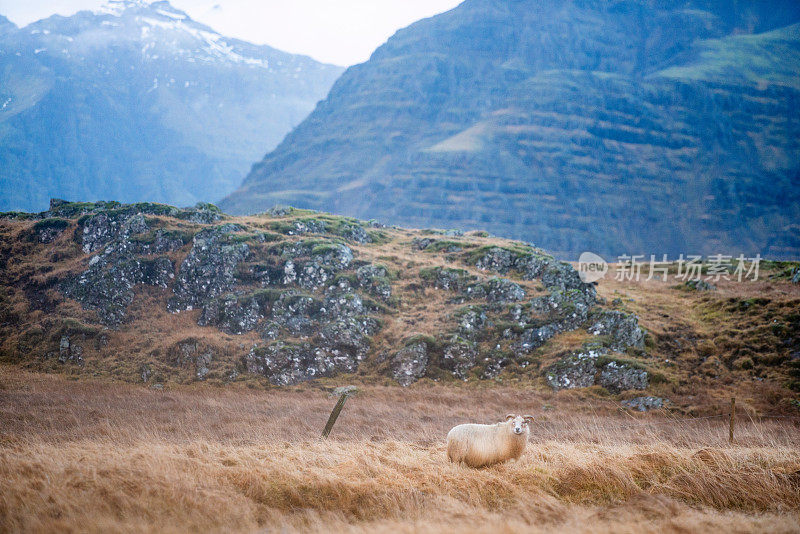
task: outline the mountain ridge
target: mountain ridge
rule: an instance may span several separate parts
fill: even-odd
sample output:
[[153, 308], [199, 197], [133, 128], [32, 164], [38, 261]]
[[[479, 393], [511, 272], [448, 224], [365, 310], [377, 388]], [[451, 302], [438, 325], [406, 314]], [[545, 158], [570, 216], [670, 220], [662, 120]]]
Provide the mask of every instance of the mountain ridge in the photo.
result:
[[[800, 156], [794, 83], [783, 83], [796, 70], [798, 41], [790, 30], [781, 50], [793, 53], [777, 56], [776, 78], [750, 73], [723, 54], [707, 56], [708, 79], [696, 79], [679, 70], [696, 62], [711, 43], [753, 59], [771, 57], [765, 34], [798, 23], [800, 8], [794, 3], [741, 2], [732, 8], [723, 2], [580, 2], [548, 4], [526, 1], [507, 3], [475, 0], [397, 32], [367, 63], [349, 68], [312, 114], [254, 167], [240, 189], [219, 204], [231, 213], [255, 212], [281, 203], [422, 227], [487, 228], [496, 234], [531, 241], [573, 260], [585, 249], [611, 256], [626, 254], [757, 253], [783, 258], [800, 256], [800, 245], [791, 221], [800, 215], [797, 188], [800, 171], [793, 162]], [[758, 32], [750, 47], [741, 46], [747, 32]], [[773, 182], [774, 190], [765, 190], [764, 182]]]

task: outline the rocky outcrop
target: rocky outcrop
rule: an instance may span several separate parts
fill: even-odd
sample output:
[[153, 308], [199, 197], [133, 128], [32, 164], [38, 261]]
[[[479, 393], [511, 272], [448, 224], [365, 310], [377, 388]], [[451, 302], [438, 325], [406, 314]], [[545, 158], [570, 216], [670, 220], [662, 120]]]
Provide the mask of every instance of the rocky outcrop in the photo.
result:
[[64, 293], [82, 304], [84, 308], [95, 310], [101, 322], [110, 326], [118, 326], [125, 319], [128, 306], [132, 303], [134, 296], [133, 288], [138, 284], [145, 284], [166, 289], [174, 277], [174, 267], [170, 259], [162, 257], [144, 259], [117, 252], [114, 248], [109, 248], [104, 254], [93, 256], [89, 263], [89, 268], [76, 279], [67, 281], [61, 286]]
[[421, 340], [409, 340], [404, 347], [394, 353], [390, 359], [390, 369], [391, 375], [401, 386], [407, 386], [424, 376], [429, 363], [428, 342]]
[[122, 241], [134, 234], [140, 234], [148, 231], [149, 227], [144, 216], [140, 214], [130, 215], [127, 210], [117, 211], [101, 212], [84, 220], [80, 234], [80, 239], [84, 253], [91, 253], [99, 250], [109, 243]]
[[458, 334], [467, 339], [475, 339], [479, 337], [484, 329], [487, 321], [487, 314], [483, 307], [471, 305], [460, 309], [454, 314], [458, 327]]
[[339, 349], [318, 347], [307, 342], [301, 343], [291, 343], [280, 341], [276, 341], [267, 345], [254, 347], [244, 358], [244, 365], [247, 371], [251, 373], [266, 376], [273, 385], [289, 385], [316, 378], [353, 372], [357, 369], [360, 358]]
[[83, 347], [71, 340], [69, 336], [65, 335], [60, 337], [58, 359], [59, 363], [65, 363], [70, 362], [82, 365], [83, 363]]
[[541, 280], [546, 289], [553, 291], [564, 291], [575, 290], [584, 294], [587, 299], [594, 301], [596, 293], [593, 285], [583, 283], [578, 274], [572, 266], [536, 251], [530, 247], [524, 247], [520, 249], [512, 249], [494, 246], [468, 252], [465, 257], [466, 262], [482, 270], [504, 274], [515, 271], [525, 280]]
[[48, 218], [37, 222], [33, 227], [33, 233], [37, 241], [44, 244], [48, 244], [54, 241], [70, 226], [70, 222], [64, 219], [58, 218]]
[[640, 390], [648, 388], [648, 373], [644, 370], [638, 368], [627, 362], [611, 358], [607, 348], [597, 345], [586, 347], [582, 350], [563, 357], [557, 362], [544, 370], [544, 376], [547, 383], [555, 390], [589, 387], [598, 384], [613, 393], [629, 390]]
[[[145, 307], [157, 302], [173, 314], [191, 310], [198, 326], [210, 329], [197, 336], [211, 340], [215, 330], [228, 334], [216, 337], [224, 349], [191, 339], [173, 348], [158, 340], [141, 361], [158, 380], [168, 379], [170, 366], [190, 369], [195, 380], [225, 380], [248, 369], [279, 385], [356, 370], [368, 361], [366, 372], [382, 372], [406, 386], [425, 376], [433, 380], [478, 378], [495, 379], [505, 372], [531, 377], [548, 351], [541, 348], [556, 335], [583, 327], [598, 337], [600, 357], [575, 352], [553, 369], [549, 380], [557, 389], [595, 383], [613, 391], [642, 387], [643, 374], [632, 360], [624, 361], [605, 353], [643, 347], [643, 334], [634, 315], [598, 310], [593, 286], [581, 284], [576, 271], [526, 244], [512, 243], [502, 246], [481, 246], [487, 236], [472, 233], [454, 242], [440, 237], [449, 233], [431, 230], [415, 241], [425, 262], [440, 265], [421, 269], [412, 259], [392, 255], [383, 240], [407, 248], [409, 233], [395, 228], [366, 233], [381, 239], [380, 244], [355, 246], [358, 231], [376, 227], [371, 224], [289, 208], [277, 219], [258, 216], [217, 224], [213, 220], [224, 217], [212, 208], [182, 210], [160, 205], [80, 204], [54, 202], [51, 217], [0, 222], [4, 225], [22, 225], [26, 249], [44, 248], [40, 240], [50, 240], [52, 263], [68, 257], [72, 262], [65, 269], [43, 268], [38, 281], [23, 290], [41, 294], [54, 285], [88, 310], [96, 311], [99, 322], [115, 329], [128, 320], [128, 309], [139, 294]], [[58, 330], [39, 353], [65, 361], [76, 361], [82, 350], [70, 331]], [[399, 332], [425, 331], [394, 347], [387, 343]], [[163, 320], [182, 325], [188, 319], [167, 315]], [[374, 337], [386, 324], [393, 325], [385, 338]], [[433, 318], [436, 330], [414, 326]], [[437, 289], [446, 293], [428, 300]], [[386, 355], [371, 361], [370, 353]], [[83, 265], [82, 271], [71, 271], [74, 265]], [[58, 347], [62, 334], [70, 338]], [[51, 236], [49, 228], [64, 229]], [[448, 248], [455, 243], [461, 251]]]
[[458, 338], [456, 338], [444, 347], [441, 365], [443, 369], [450, 371], [454, 376], [460, 379], [466, 379], [468, 372], [476, 365], [478, 354], [477, 349], [474, 343]]
[[619, 363], [615, 361], [611, 361], [604, 365], [597, 381], [598, 384], [613, 393], [629, 390], [642, 390], [647, 388], [648, 384], [648, 373], [624, 363]]
[[465, 270], [441, 267], [420, 270], [420, 277], [428, 284], [434, 287], [456, 293], [461, 301], [483, 299], [490, 303], [503, 303], [516, 302], [522, 300], [526, 297], [526, 292], [520, 285], [508, 279], [494, 278], [483, 280]]
[[[188, 338], [177, 343], [171, 348], [170, 352], [173, 363], [177, 366], [191, 368], [197, 380], [205, 380], [210, 371], [210, 367], [215, 356], [214, 350], [194, 338]], [[146, 382], [149, 377], [150, 372], [147, 368], [147, 375], [142, 369], [142, 379]]]
[[601, 349], [587, 349], [565, 357], [560, 360], [555, 364], [545, 370], [545, 378], [548, 384], [555, 390], [589, 387], [595, 384], [595, 380], [597, 372], [597, 361], [599, 357], [607, 352]]
[[592, 335], [608, 337], [607, 346], [613, 350], [623, 352], [629, 347], [641, 349], [644, 347], [645, 331], [639, 327], [638, 319], [635, 315], [617, 311], [600, 311], [592, 314], [589, 320], [589, 325], [587, 329]]
[[391, 298], [392, 290], [387, 271], [385, 267], [370, 264], [359, 267], [356, 271], [356, 277], [359, 287], [374, 295], [384, 301], [388, 301]]
[[693, 291], [697, 291], [701, 292], [706, 291], [715, 291], [718, 289], [715, 285], [708, 282], [700, 279], [701, 280], [688, 280], [683, 284], [686, 289]]
[[203, 230], [194, 236], [192, 248], [180, 267], [173, 289], [174, 297], [168, 302], [168, 309], [173, 312], [191, 309], [231, 289], [235, 281], [234, 273], [237, 265], [247, 257], [249, 250], [247, 243], [230, 243], [225, 236], [242, 229], [239, 225], [229, 224]]

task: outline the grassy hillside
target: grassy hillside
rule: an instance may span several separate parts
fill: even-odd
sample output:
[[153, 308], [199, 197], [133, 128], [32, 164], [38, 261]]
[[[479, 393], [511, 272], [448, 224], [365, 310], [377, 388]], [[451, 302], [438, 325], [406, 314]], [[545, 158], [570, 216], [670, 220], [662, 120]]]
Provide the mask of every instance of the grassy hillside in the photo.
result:
[[[154, 204], [125, 205], [56, 203], [48, 214], [0, 219], [2, 360], [19, 367], [82, 378], [105, 377], [163, 387], [201, 382], [217, 385], [245, 384], [257, 388], [311, 381], [325, 385], [348, 383], [514, 384], [549, 392], [564, 375], [574, 381], [581, 374], [591, 396], [622, 401], [644, 393], [670, 398], [673, 410], [692, 415], [713, 413], [720, 400], [737, 393], [752, 413], [795, 413], [799, 393], [800, 286], [790, 280], [797, 263], [762, 263], [759, 281], [719, 281], [715, 291], [692, 291], [678, 280], [616, 281], [612, 272], [595, 287], [581, 284], [574, 270], [531, 245], [492, 237], [478, 230], [464, 234], [434, 230], [411, 230], [302, 210], [285, 209], [250, 217], [228, 217], [207, 206], [187, 211]], [[593, 350], [594, 366], [585, 372], [573, 367], [575, 359]], [[624, 376], [607, 378], [609, 361], [622, 366]]]

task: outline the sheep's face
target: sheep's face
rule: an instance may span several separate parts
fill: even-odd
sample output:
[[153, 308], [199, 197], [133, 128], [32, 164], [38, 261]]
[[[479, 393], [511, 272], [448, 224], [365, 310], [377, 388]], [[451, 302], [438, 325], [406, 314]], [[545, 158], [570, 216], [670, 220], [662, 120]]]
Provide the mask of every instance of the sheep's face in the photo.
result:
[[528, 428], [530, 418], [518, 415], [509, 414], [507, 417], [507, 421], [509, 421], [512, 432], [516, 435], [520, 435], [524, 433]]

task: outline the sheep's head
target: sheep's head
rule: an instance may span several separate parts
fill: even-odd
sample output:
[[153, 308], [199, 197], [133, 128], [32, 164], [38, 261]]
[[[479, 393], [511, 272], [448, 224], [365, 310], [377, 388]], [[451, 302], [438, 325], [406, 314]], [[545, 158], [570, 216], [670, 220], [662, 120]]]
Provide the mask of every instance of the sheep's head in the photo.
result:
[[533, 419], [533, 417], [529, 415], [522, 416], [513, 414], [508, 414], [506, 417], [506, 421], [511, 423], [511, 429], [515, 435], [520, 435], [529, 429], [529, 424]]

